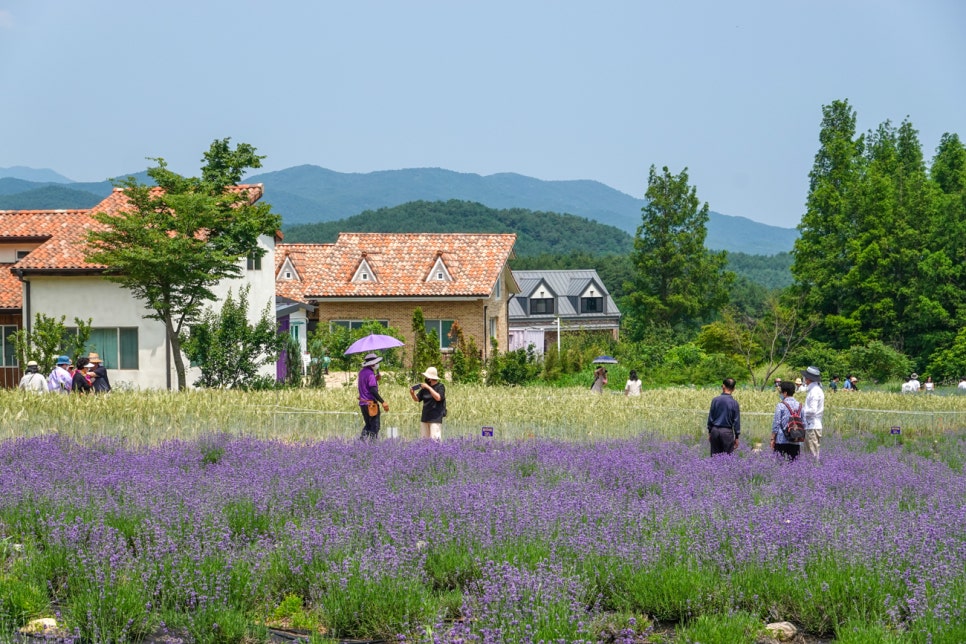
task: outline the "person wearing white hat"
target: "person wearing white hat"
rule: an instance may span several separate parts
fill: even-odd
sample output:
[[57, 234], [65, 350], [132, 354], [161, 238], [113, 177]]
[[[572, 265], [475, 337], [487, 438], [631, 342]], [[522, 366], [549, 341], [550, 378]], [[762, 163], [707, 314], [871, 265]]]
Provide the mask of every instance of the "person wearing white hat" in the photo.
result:
[[800, 372], [806, 383], [806, 396], [803, 413], [806, 430], [806, 435], [804, 445], [805, 451], [818, 460], [820, 455], [820, 444], [822, 436], [824, 407], [825, 398], [823, 389], [821, 385], [821, 373], [819, 369], [810, 365], [806, 370]]
[[439, 376], [436, 367], [431, 366], [422, 374], [425, 378], [424, 382], [411, 386], [410, 391], [412, 399], [423, 404], [420, 423], [420, 438], [441, 441], [443, 418], [446, 414], [446, 406], [445, 387], [439, 380]]
[[361, 369], [358, 376], [358, 383], [359, 404], [364, 420], [364, 425], [360, 439], [364, 441], [376, 441], [380, 429], [381, 417], [379, 404], [383, 405], [382, 410], [388, 412], [390, 406], [380, 395], [378, 389], [379, 375], [375, 372], [383, 358], [373, 353], [369, 353], [364, 357]]
[[26, 391], [30, 391], [35, 393], [42, 394], [47, 392], [47, 380], [39, 371], [38, 363], [32, 360], [27, 362], [26, 367], [26, 372], [19, 384], [19, 389]]

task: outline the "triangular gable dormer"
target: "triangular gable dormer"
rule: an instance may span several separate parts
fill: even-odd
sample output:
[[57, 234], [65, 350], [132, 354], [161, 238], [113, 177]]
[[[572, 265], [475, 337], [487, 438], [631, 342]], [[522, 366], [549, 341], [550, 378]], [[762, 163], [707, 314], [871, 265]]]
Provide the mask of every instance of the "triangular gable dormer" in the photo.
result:
[[356, 270], [351, 282], [356, 283], [376, 283], [378, 280], [367, 259], [365, 253], [363, 256]]
[[276, 281], [301, 281], [301, 277], [294, 265], [290, 257], [286, 256], [282, 265], [276, 277]]
[[553, 291], [545, 280], [541, 279], [537, 285], [529, 295], [530, 298], [535, 299], [556, 298], [557, 294]]
[[545, 280], [541, 279], [529, 295], [528, 313], [532, 316], [537, 315], [555, 315], [558, 311], [557, 300], [557, 295]]
[[426, 282], [451, 282], [453, 279], [442, 257], [442, 253], [441, 251], [437, 253], [436, 260], [426, 279]]

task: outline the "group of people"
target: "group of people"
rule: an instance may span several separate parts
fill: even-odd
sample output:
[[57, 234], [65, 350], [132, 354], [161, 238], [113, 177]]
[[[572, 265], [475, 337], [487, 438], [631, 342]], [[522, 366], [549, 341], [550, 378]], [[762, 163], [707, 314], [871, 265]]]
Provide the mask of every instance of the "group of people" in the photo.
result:
[[[801, 379], [804, 385], [805, 401], [800, 403], [794, 396], [798, 391], [795, 382], [776, 380], [780, 400], [776, 405], [772, 422], [770, 446], [773, 452], [789, 460], [797, 458], [803, 449], [817, 460], [820, 456], [825, 396], [821, 383], [821, 372], [813, 365], [801, 372]], [[740, 406], [733, 396], [736, 385], [734, 378], [726, 378], [722, 384], [722, 393], [712, 400], [707, 422], [708, 437], [711, 455], [730, 454], [739, 446], [741, 429], [740, 420]], [[792, 441], [785, 435], [794, 414], [801, 417], [805, 426], [805, 441]]]
[[914, 372], [906, 379], [901, 387], [901, 393], [916, 393], [922, 391], [929, 393], [935, 392], [935, 385], [931, 377], [932, 376], [927, 376], [925, 383], [920, 383], [918, 374]]
[[[409, 392], [412, 400], [422, 404], [420, 420], [420, 438], [438, 441], [442, 440], [442, 424], [447, 412], [445, 386], [441, 383], [437, 368], [431, 366], [422, 373], [423, 381], [410, 387]], [[360, 439], [364, 441], [374, 441], [378, 438], [381, 422], [381, 412], [389, 412], [389, 403], [379, 394], [379, 382], [381, 378], [378, 367], [383, 358], [371, 352], [365, 356], [357, 379], [360, 410], [365, 421]]]
[[98, 354], [93, 352], [78, 358], [76, 367], [67, 355], [59, 355], [49, 376], [39, 373], [39, 364], [33, 360], [27, 362], [24, 375], [19, 384], [19, 389], [39, 394], [50, 393], [108, 393], [111, 388], [107, 370]]

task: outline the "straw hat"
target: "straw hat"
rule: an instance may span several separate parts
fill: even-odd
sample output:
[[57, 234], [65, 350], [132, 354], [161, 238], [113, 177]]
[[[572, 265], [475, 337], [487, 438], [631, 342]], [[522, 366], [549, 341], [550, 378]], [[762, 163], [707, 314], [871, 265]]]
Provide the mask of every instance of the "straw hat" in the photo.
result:
[[426, 378], [432, 380], [440, 380], [436, 367], [430, 366], [422, 375]]

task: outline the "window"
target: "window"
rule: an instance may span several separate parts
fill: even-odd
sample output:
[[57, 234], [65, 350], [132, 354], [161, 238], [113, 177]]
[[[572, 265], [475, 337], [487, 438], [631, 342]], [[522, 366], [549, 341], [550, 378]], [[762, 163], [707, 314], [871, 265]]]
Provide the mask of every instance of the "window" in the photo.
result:
[[[138, 335], [138, 328], [93, 328], [87, 345], [87, 351], [97, 352], [104, 362], [104, 366], [109, 369], [134, 370], [139, 369]], [[77, 328], [68, 328], [68, 333], [77, 334]]]
[[247, 261], [247, 270], [262, 270], [261, 261], [262, 257], [254, 252], [248, 256]]
[[0, 334], [3, 334], [0, 338], [0, 348], [2, 348], [2, 352], [0, 352], [0, 366], [10, 367], [17, 366], [17, 361], [14, 343], [8, 338], [17, 332], [18, 328], [15, 326], [0, 326]]
[[598, 313], [603, 312], [603, 297], [582, 297], [581, 302], [580, 313]]
[[497, 336], [497, 318], [492, 316], [489, 320], [489, 335], [492, 339]]
[[449, 335], [454, 320], [424, 319], [426, 333], [435, 332], [439, 339], [441, 349], [447, 349], [451, 347], [451, 340]]
[[18, 261], [27, 257], [30, 252], [31, 251], [23, 250], [19, 250], [17, 251], [16, 252], [16, 257], [17, 261]]
[[338, 327], [346, 328], [352, 330], [358, 329], [368, 322], [376, 322], [384, 327], [389, 327], [389, 320], [331, 320], [329, 324], [330, 328], [330, 331]]
[[547, 314], [554, 314], [554, 298], [530, 298], [530, 315]]

